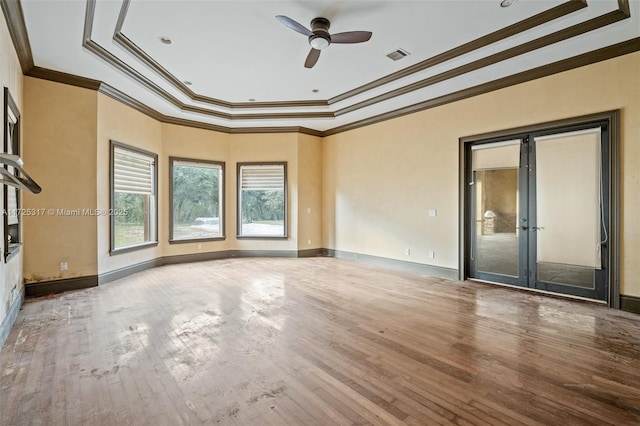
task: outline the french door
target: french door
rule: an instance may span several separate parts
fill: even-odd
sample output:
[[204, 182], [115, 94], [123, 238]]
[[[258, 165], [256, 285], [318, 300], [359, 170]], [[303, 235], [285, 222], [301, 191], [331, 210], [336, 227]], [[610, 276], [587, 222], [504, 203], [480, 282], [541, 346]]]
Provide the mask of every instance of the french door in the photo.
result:
[[609, 175], [609, 131], [607, 122], [595, 122], [581, 125], [512, 135], [467, 144], [467, 199], [470, 204], [468, 216], [468, 255], [469, 277], [483, 280], [607, 301], [609, 293], [608, 255], [610, 202]]

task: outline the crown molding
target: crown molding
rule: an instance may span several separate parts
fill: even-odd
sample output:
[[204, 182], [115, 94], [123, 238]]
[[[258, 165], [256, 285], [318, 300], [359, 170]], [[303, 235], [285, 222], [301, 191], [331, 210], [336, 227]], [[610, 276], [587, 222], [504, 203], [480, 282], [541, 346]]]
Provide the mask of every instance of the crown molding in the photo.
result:
[[400, 117], [417, 112], [455, 102], [486, 93], [566, 71], [599, 62], [640, 51], [640, 37], [579, 55], [483, 84], [415, 104], [324, 131], [320, 131], [299, 126], [233, 128], [173, 117], [162, 114], [139, 101], [104, 83], [100, 83], [98, 88], [94, 87], [98, 81], [37, 67], [38, 72], [30, 76], [98, 91], [152, 118], [164, 123], [174, 124], [232, 134], [251, 133], [287, 133], [296, 132], [314, 136], [323, 137], [345, 132]]
[[475, 71], [483, 68], [539, 49], [620, 21], [629, 18], [629, 14], [620, 9], [616, 10], [580, 23], [556, 32], [480, 59], [397, 89], [382, 94], [336, 111], [334, 115], [339, 116], [417, 90]]
[[24, 75], [37, 78], [66, 84], [78, 87], [94, 90], [98, 90], [103, 83], [100, 81], [87, 78], [71, 74], [40, 67], [34, 66], [23, 74]]
[[266, 102], [245, 102], [235, 103], [201, 95], [194, 92], [179, 79], [176, 77], [131, 40], [121, 31], [129, 8], [130, 0], [123, 0], [121, 9], [114, 33], [113, 38], [114, 42], [129, 52], [141, 62], [161, 76], [175, 88], [192, 100], [229, 109], [238, 109], [247, 108], [251, 109], [260, 108], [280, 108], [303, 107], [326, 107], [330, 104], [325, 100], [276, 101]]
[[406, 68], [384, 77], [332, 98], [327, 101], [330, 105], [347, 99], [416, 73], [427, 69], [484, 47], [512, 36], [560, 18], [576, 11], [587, 7], [587, 0], [571, 0], [553, 8], [479, 38], [454, 48]]
[[9, 32], [21, 66], [23, 74], [30, 70], [34, 65], [33, 57], [24, 19], [23, 9], [20, 1], [0, 0], [0, 5], [6, 20]]
[[[250, 108], [325, 107], [350, 98], [403, 78], [425, 70], [429, 68], [517, 34], [567, 15], [588, 6], [586, 0], [570, 0], [562, 4], [506, 27], [401, 70], [349, 91], [324, 101], [297, 101], [293, 102], [281, 101], [246, 103], [235, 103], [196, 94], [181, 81], [138, 46], [123, 33], [122, 29], [128, 10], [130, 0], [123, 0], [122, 6], [113, 37], [114, 42], [129, 52], [137, 59], [162, 77], [176, 89], [193, 101], [199, 101], [206, 104], [224, 107], [231, 109]], [[414, 90], [408, 87], [389, 92], [381, 97], [376, 97], [372, 100], [359, 103], [336, 112], [334, 116], [338, 116]], [[89, 14], [86, 19], [94, 19]]]
[[115, 56], [91, 39], [85, 39], [82, 46], [145, 87], [156, 95], [160, 97], [182, 111], [198, 113], [204, 115], [223, 119], [231, 121], [240, 120], [259, 120], [292, 119], [329, 118], [335, 118], [334, 112], [318, 112], [314, 113], [298, 112], [283, 113], [251, 114], [232, 114], [210, 110], [206, 108], [185, 104], [162, 88], [141, 74], [133, 68]]
[[[181, 110], [213, 116], [229, 120], [329, 118], [333, 118], [398, 97], [465, 74], [536, 50], [614, 23], [630, 17], [628, 0], [618, 0], [618, 9], [600, 16], [489, 56], [365, 100], [332, 112], [306, 113], [295, 113], [229, 114], [184, 104], [144, 76], [113, 55], [90, 38], [96, 0], [87, 0], [88, 7], [85, 22], [85, 47], [109, 63], [127, 74]], [[570, 0], [560, 5], [460, 46], [333, 98], [328, 101], [329, 105], [352, 97], [429, 68], [561, 17], [586, 7], [586, 0]], [[236, 104], [195, 94], [184, 84], [123, 34], [122, 31], [130, 0], [124, 0], [114, 33], [114, 40], [138, 59], [191, 99], [214, 105], [235, 108], [261, 107], [259, 103], [248, 103]], [[268, 108], [275, 107], [303, 106], [280, 102], [267, 102], [261, 104]], [[304, 105], [307, 101], [299, 101]]]
[[599, 49], [549, 64], [486, 83], [425, 101], [372, 117], [324, 131], [323, 137], [340, 133], [407, 115], [447, 104], [530, 81], [617, 57], [640, 51], [640, 36], [614, 45]]
[[180, 125], [195, 128], [220, 132], [230, 134], [248, 134], [257, 133], [261, 134], [270, 133], [298, 133], [321, 137], [323, 132], [299, 126], [257, 127], [233, 128], [197, 121], [168, 116], [159, 112], [143, 103], [129, 96], [107, 84], [101, 83], [97, 91], [138, 111], [160, 122], [170, 124]]
[[82, 46], [89, 51], [104, 61], [117, 69], [172, 105], [181, 110], [187, 112], [192, 112], [223, 119], [231, 121], [238, 120], [266, 120], [289, 119], [334, 118], [334, 113], [329, 111], [323, 112], [296, 112], [259, 114], [255, 113], [249, 114], [232, 114], [192, 105], [185, 104], [177, 98], [139, 72], [128, 64], [117, 57], [91, 38], [95, 13], [96, 0], [87, 0], [87, 5], [85, 17]]
[[[421, 102], [324, 131], [297, 126], [261, 127], [228, 127], [165, 115], [101, 81], [35, 66], [32, 55], [21, 5], [19, 0], [0, 0], [1, 6], [22, 68], [25, 75], [98, 91], [161, 122], [233, 134], [254, 133], [289, 133], [294, 132], [321, 137], [332, 135], [388, 120], [517, 84], [630, 53], [640, 51], [640, 38], [633, 39], [490, 82]], [[618, 9], [603, 15], [504, 51], [403, 87], [338, 111], [317, 114], [312, 113], [313, 118], [332, 118], [395, 97], [540, 48], [605, 26], [629, 17], [629, 0], [618, 0]], [[83, 43], [87, 48], [113, 56], [103, 48], [90, 39], [95, 5], [95, 0], [87, 0], [87, 5]], [[229, 120], [246, 120], [268, 118], [310, 118], [309, 113], [249, 114], [233, 114], [219, 113]], [[114, 57], [124, 69], [128, 69], [135, 80], [162, 96], [163, 90], [123, 62]], [[544, 12], [525, 24], [521, 22], [506, 28], [512, 32], [523, 31], [524, 27], [539, 25], [551, 18]], [[582, 0], [572, 0], [548, 11], [557, 14], [566, 13], [573, 8], [582, 8], [587, 3]], [[213, 115], [207, 109], [185, 105], [167, 93], [169, 102], [185, 111]], [[434, 60], [444, 61], [449, 59], [435, 57], [423, 62]], [[442, 55], [453, 55], [457, 53], [450, 51]]]

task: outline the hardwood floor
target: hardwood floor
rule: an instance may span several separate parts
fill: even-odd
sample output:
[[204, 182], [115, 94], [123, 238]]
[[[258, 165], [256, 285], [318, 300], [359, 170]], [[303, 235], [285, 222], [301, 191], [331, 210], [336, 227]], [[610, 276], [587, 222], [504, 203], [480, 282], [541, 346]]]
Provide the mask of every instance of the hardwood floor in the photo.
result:
[[475, 283], [457, 282], [377, 268], [330, 258], [294, 259], [260, 259], [225, 260], [160, 267], [96, 288], [27, 301], [0, 355], [0, 424], [137, 425], [221, 424], [238, 425], [539, 425], [640, 425], [640, 316], [595, 305]]

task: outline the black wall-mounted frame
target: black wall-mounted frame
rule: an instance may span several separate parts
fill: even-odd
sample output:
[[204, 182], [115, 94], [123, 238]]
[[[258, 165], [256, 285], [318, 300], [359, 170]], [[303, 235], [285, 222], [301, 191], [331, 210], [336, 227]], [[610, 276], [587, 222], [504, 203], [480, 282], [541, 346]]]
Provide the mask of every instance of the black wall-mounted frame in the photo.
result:
[[[21, 205], [21, 197], [20, 190], [12, 186], [7, 185], [3, 185], [3, 199], [5, 211], [3, 215], [4, 241], [4, 260], [7, 261], [16, 254], [18, 253], [21, 246], [21, 216], [17, 210], [12, 216], [17, 219], [17, 223], [9, 224], [9, 210], [8, 201], [11, 191], [15, 196], [16, 202], [14, 208], [19, 209]], [[20, 156], [21, 118], [20, 113], [16, 103], [10, 93], [9, 89], [5, 86], [4, 91], [4, 128], [3, 132], [4, 142], [3, 148], [5, 153], [16, 155]], [[9, 126], [13, 126], [12, 133], [9, 132]], [[18, 176], [18, 171], [13, 172]], [[7, 170], [9, 166], [4, 165]], [[12, 120], [12, 115], [16, 121]]]

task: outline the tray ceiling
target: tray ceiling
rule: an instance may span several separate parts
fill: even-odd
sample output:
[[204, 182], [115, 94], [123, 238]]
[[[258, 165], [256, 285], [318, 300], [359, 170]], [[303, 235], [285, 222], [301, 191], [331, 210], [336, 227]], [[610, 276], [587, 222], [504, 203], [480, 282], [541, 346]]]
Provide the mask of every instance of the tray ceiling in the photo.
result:
[[[300, 127], [322, 132], [374, 120], [392, 111], [410, 111], [414, 105], [428, 106], [507, 78], [516, 80], [527, 72], [603, 48], [639, 39], [639, 1], [594, 0], [544, 1], [521, 0], [504, 9], [499, 0], [451, 1], [134, 1], [27, 1], [20, 2], [33, 63], [42, 75], [51, 70], [102, 82], [107, 94], [167, 118], [235, 129]], [[347, 45], [333, 44], [323, 51], [315, 68], [307, 69], [302, 65], [310, 48], [306, 37], [280, 24], [274, 16], [285, 15], [308, 27], [312, 19], [321, 15], [331, 21], [330, 33], [359, 30], [374, 32], [370, 42]], [[394, 62], [385, 55], [400, 48], [410, 53], [405, 58]], [[172, 44], [162, 43], [162, 37], [170, 39]]]

